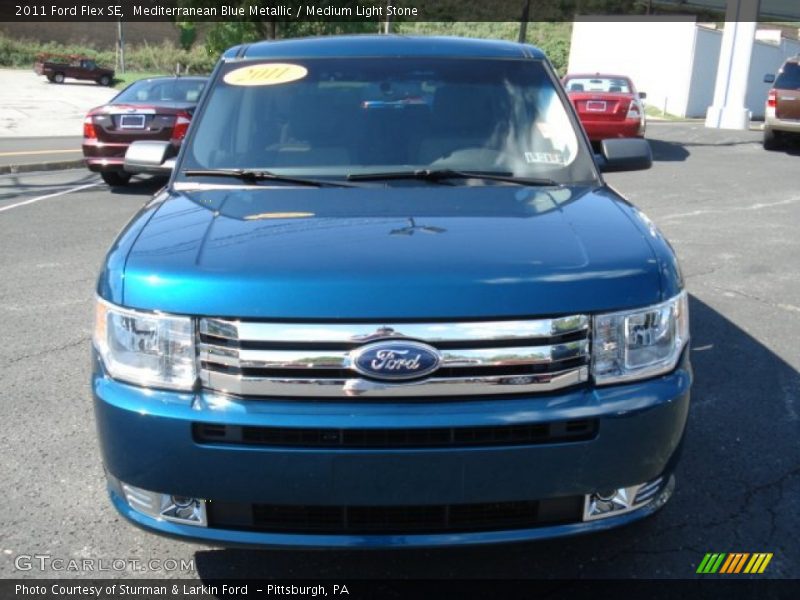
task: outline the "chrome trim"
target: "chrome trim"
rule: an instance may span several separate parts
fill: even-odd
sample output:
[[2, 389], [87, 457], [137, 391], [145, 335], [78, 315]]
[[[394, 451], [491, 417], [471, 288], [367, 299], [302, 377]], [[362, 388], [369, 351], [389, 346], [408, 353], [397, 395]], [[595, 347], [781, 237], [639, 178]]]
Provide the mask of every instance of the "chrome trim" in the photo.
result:
[[[353, 367], [353, 352], [341, 351], [266, 350], [238, 349], [205, 343], [199, 343], [200, 361], [241, 368], [260, 368], [301, 369], [318, 368], [345, 369]], [[440, 350], [441, 362], [439, 367], [477, 367], [546, 364], [588, 356], [589, 340], [580, 340], [560, 344], [537, 346], [524, 346], [504, 348]]]
[[586, 314], [548, 319], [464, 322], [452, 323], [406, 323], [394, 324], [324, 323], [326, 324], [257, 322], [205, 318], [200, 320], [200, 334], [236, 340], [253, 340], [265, 343], [276, 342], [305, 343], [311, 346], [312, 342], [335, 343], [363, 343], [379, 339], [403, 338], [420, 340], [426, 343], [476, 341], [484, 342], [552, 337], [588, 330], [590, 320]]
[[407, 382], [400, 384], [379, 382], [358, 378], [274, 378], [244, 377], [239, 375], [201, 370], [203, 386], [230, 394], [247, 396], [340, 398], [357, 396], [362, 397], [385, 397], [468, 396], [547, 392], [588, 381], [588, 366], [582, 366], [574, 369], [553, 373], [522, 375], [505, 375], [478, 377], [428, 378], [417, 382]]
[[[651, 502], [661, 490], [661, 485], [664, 477], [660, 477], [655, 480], [641, 484], [614, 490], [611, 498], [604, 500], [599, 499], [597, 494], [589, 494], [584, 497], [583, 521], [589, 521], [618, 516], [637, 509]], [[671, 495], [671, 490], [667, 493]]]

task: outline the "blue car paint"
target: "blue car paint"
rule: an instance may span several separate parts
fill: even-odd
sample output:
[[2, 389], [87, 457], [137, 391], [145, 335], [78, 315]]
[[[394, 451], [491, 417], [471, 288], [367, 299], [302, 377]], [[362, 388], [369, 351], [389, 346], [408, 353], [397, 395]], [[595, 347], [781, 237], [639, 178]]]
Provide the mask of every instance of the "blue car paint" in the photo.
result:
[[370, 35], [357, 36], [327, 36], [323, 37], [294, 39], [232, 47], [223, 54], [223, 60], [230, 62], [242, 59], [268, 58], [273, 59], [381, 56], [420, 57], [497, 58], [527, 58], [544, 61], [545, 55], [541, 50], [533, 46], [498, 40], [475, 39], [435, 36], [422, 37]]
[[[470, 187], [372, 187], [360, 189], [283, 189], [214, 190], [176, 193], [161, 205], [127, 252], [124, 292], [106, 298], [111, 302], [139, 309], [184, 314], [258, 318], [399, 319], [513, 317], [587, 313], [643, 306], [665, 300], [679, 289], [672, 254], [635, 221], [635, 211], [606, 188], [572, 188], [573, 198], [559, 205], [547, 199], [548, 191], [506, 186]], [[412, 217], [420, 224], [438, 229], [438, 233], [408, 236], [391, 235]], [[247, 218], [267, 213], [307, 213], [313, 217], [262, 220]], [[531, 204], [546, 203], [548, 210], [538, 212]], [[115, 289], [110, 279], [103, 287]]]
[[[112, 246], [98, 281], [98, 295], [109, 302], [131, 308], [197, 316], [287, 320], [424, 320], [538, 317], [609, 311], [650, 305], [675, 296], [684, 286], [674, 253], [659, 231], [634, 207], [601, 182], [556, 189], [490, 185], [474, 187], [364, 185], [353, 189], [314, 188], [178, 191], [169, 186], [135, 216]], [[556, 497], [636, 484], [673, 472], [688, 415], [692, 376], [687, 350], [674, 372], [645, 381], [602, 387], [584, 386], [537, 396], [434, 402], [301, 402], [267, 398], [242, 400], [208, 391], [179, 392], [138, 387], [111, 379], [95, 353], [92, 383], [96, 420], [113, 506], [131, 522], [161, 534], [225, 544], [315, 547], [435, 546], [520, 541], [602, 530], [641, 519], [661, 507], [657, 502], [626, 514], [597, 521], [512, 530], [400, 535], [316, 535], [203, 528], [154, 519], [131, 509], [121, 495], [119, 480], [146, 489], [219, 501], [282, 503], [390, 505], [504, 501]], [[359, 449], [245, 447], [194, 443], [191, 423], [303, 427], [362, 428], [445, 427], [540, 423], [592, 417], [600, 422], [597, 438], [581, 442], [483, 448]], [[449, 56], [546, 60], [536, 48], [503, 42], [425, 38], [363, 37], [287, 41], [236, 47], [224, 54], [222, 62], [266, 58], [385, 55], [390, 56]], [[426, 228], [426, 235], [395, 235], [408, 228]], [[286, 211], [303, 216], [267, 219], [262, 216]]]
[[[121, 480], [144, 489], [160, 489], [167, 483], [172, 494], [224, 501], [281, 504], [316, 504], [321, 497], [334, 504], [353, 503], [356, 489], [359, 505], [433, 504], [508, 501], [584, 494], [587, 489], [600, 489], [653, 480], [665, 470], [680, 441], [688, 410], [691, 375], [686, 364], [671, 374], [652, 381], [604, 388], [574, 390], [545, 397], [473, 400], [469, 402], [383, 403], [343, 402], [309, 403], [275, 400], [254, 401], [220, 397], [213, 393], [183, 394], [143, 389], [109, 379], [97, 363], [93, 384], [95, 396], [105, 399], [95, 407], [107, 469]], [[193, 443], [190, 424], [199, 422], [276, 427], [393, 428], [527, 424], [589, 417], [600, 418], [598, 438], [585, 442], [529, 446], [398, 449], [265, 448]], [[520, 473], [520, 465], [529, 465], [528, 473]]]

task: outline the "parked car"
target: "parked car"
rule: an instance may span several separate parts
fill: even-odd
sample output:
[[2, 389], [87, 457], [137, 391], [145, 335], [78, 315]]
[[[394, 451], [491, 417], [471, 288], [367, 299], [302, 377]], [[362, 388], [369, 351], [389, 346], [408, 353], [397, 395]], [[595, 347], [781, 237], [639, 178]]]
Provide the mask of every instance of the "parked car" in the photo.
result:
[[770, 150], [781, 148], [786, 138], [800, 136], [800, 56], [796, 56], [785, 61], [776, 77], [772, 74], [766, 75], [763, 81], [774, 84], [769, 91], [766, 103], [763, 142], [764, 148]]
[[569, 74], [564, 77], [563, 84], [576, 110], [590, 140], [594, 143], [599, 143], [602, 139], [644, 137], [646, 128], [646, 117], [642, 99], [646, 98], [646, 94], [637, 91], [632, 81], [625, 76], [601, 74]]
[[94, 59], [80, 55], [40, 54], [34, 64], [34, 71], [39, 75], [45, 76], [48, 81], [61, 84], [67, 78], [82, 80], [90, 80], [107, 87], [113, 83], [115, 73], [113, 69], [99, 67]]
[[[273, 41], [235, 47], [223, 53], [178, 155], [168, 141], [133, 142], [125, 159], [132, 167], [171, 172], [169, 183], [133, 218], [111, 247], [98, 280], [92, 382], [96, 420], [111, 502], [125, 518], [153, 532], [220, 544], [323, 547], [435, 546], [515, 541], [590, 532], [626, 524], [656, 512], [670, 497], [690, 401], [687, 297], [675, 254], [654, 224], [604, 182], [577, 118], [545, 54], [532, 46], [500, 41], [396, 36], [355, 36]], [[648, 168], [653, 160], [646, 140], [604, 140], [600, 165], [607, 170]]]
[[208, 78], [202, 77], [158, 77], [136, 81], [127, 87], [105, 105], [91, 109], [84, 121], [82, 150], [88, 170], [100, 173], [105, 182], [113, 187], [127, 184], [133, 172], [124, 170], [124, 158], [129, 145], [135, 140], [151, 140], [168, 141], [175, 149], [179, 147], [187, 131], [193, 112]]

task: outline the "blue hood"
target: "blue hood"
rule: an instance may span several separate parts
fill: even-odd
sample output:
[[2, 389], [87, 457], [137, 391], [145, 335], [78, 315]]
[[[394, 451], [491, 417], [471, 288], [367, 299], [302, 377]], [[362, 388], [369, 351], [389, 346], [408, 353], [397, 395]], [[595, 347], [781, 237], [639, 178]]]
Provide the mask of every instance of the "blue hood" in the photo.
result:
[[[102, 296], [130, 307], [185, 314], [274, 319], [413, 319], [515, 317], [605, 311], [654, 303], [675, 292], [679, 284], [671, 251], [632, 207], [607, 188], [533, 188], [504, 185], [469, 186], [423, 185], [414, 184], [349, 188], [246, 187], [165, 193], [166, 199], [134, 220], [111, 252], [127, 252], [122, 286], [118, 280], [121, 271], [107, 266], [99, 286]], [[122, 263], [110, 256], [108, 264]]]

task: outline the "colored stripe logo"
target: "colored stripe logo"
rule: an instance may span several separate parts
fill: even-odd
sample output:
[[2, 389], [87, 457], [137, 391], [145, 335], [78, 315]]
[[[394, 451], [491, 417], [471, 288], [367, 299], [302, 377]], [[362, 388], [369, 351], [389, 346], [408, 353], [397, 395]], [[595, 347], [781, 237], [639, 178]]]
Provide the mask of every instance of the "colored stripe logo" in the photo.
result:
[[741, 573], [750, 574], [762, 574], [773, 557], [773, 553], [706, 553], [696, 571], [699, 574], [737, 574]]

